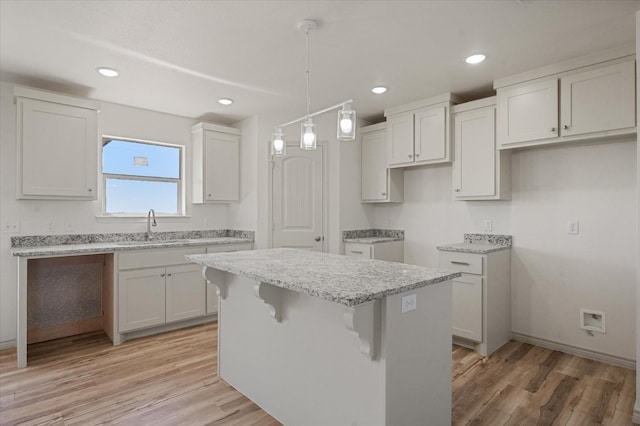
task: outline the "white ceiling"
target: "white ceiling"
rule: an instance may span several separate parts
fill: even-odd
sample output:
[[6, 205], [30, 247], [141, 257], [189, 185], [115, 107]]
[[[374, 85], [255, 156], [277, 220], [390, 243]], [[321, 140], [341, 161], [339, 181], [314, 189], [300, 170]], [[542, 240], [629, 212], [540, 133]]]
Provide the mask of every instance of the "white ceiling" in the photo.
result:
[[[492, 80], [579, 56], [631, 43], [635, 41], [635, 11], [640, 9], [640, 1], [535, 1], [531, 0], [509, 1], [14, 1], [0, 0], [0, 76], [1, 80], [226, 124], [257, 114], [292, 114], [292, 119], [305, 114], [305, 36], [296, 30], [297, 22], [308, 17], [318, 21], [320, 28], [310, 33], [310, 87], [312, 112], [352, 97], [359, 116], [376, 122], [381, 119], [383, 109], [446, 92], [455, 92], [468, 100], [492, 94]], [[489, 56], [486, 62], [472, 67], [464, 63], [465, 56], [479, 51]], [[122, 74], [112, 80], [98, 75], [95, 70], [98, 66], [116, 67]], [[385, 95], [372, 95], [370, 87], [381, 84], [390, 87]], [[225, 108], [216, 102], [221, 96], [235, 99], [234, 105]]]

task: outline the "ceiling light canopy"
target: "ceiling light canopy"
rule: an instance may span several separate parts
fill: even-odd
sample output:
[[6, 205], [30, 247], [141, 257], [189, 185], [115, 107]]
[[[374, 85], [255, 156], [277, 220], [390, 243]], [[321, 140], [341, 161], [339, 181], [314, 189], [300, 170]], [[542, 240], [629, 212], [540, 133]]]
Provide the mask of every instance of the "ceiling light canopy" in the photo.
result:
[[221, 98], [217, 101], [222, 105], [223, 105], [227, 106], [233, 104], [234, 101], [232, 99], [228, 98]]
[[306, 19], [297, 24], [297, 30], [305, 32], [306, 66], [306, 114], [302, 117], [280, 125], [275, 128], [271, 140], [271, 154], [274, 156], [284, 156], [286, 153], [286, 142], [285, 144], [282, 128], [295, 123], [302, 121], [300, 135], [300, 148], [304, 150], [313, 150], [317, 148], [317, 141], [318, 137], [315, 124], [311, 118], [315, 116], [341, 107], [343, 108], [338, 112], [337, 125], [337, 138], [340, 140], [351, 140], [355, 139], [356, 117], [356, 112], [351, 107], [353, 99], [348, 100], [316, 112], [310, 114], [309, 75], [310, 77], [309, 64], [309, 31], [318, 28], [318, 23], [312, 20]]
[[381, 94], [385, 93], [388, 89], [386, 87], [382, 86], [376, 86], [371, 89], [372, 92], [376, 94]]
[[100, 67], [96, 68], [97, 72], [104, 76], [109, 77], [115, 77], [119, 75], [119, 72], [115, 69], [107, 67]]
[[475, 54], [470, 56], [465, 59], [465, 62], [469, 64], [477, 64], [483, 62], [486, 58], [486, 56], [482, 54]]

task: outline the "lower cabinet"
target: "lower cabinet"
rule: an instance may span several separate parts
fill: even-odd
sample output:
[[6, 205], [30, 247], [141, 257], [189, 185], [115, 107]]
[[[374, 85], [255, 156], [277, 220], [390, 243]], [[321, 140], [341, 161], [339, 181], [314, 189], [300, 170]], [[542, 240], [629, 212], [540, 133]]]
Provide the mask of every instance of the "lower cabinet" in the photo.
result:
[[381, 260], [404, 263], [404, 241], [390, 241], [388, 242], [384, 242], [367, 244], [361, 243], [345, 243], [345, 255], [348, 256], [369, 259]]
[[452, 280], [452, 331], [454, 343], [474, 349], [481, 354], [487, 356], [509, 341], [511, 334], [510, 249], [481, 254], [462, 252], [439, 251], [439, 268], [453, 270], [461, 272], [462, 276]]
[[205, 283], [198, 265], [188, 264], [163, 268], [147, 268], [119, 272], [119, 332], [125, 332], [150, 327], [201, 316], [205, 314], [205, 296], [206, 292]]

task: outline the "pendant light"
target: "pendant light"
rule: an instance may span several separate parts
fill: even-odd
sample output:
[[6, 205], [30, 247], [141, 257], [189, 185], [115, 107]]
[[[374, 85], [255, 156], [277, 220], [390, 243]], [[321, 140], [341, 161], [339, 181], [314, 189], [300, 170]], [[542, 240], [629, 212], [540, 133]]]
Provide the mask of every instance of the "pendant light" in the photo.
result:
[[343, 108], [338, 112], [337, 133], [338, 140], [351, 140], [355, 139], [356, 122], [356, 113], [351, 106], [353, 99], [350, 99], [316, 112], [310, 114], [310, 103], [309, 80], [310, 75], [309, 64], [309, 31], [318, 28], [317, 22], [309, 19], [305, 19], [297, 24], [297, 29], [305, 34], [306, 70], [306, 113], [303, 117], [281, 124], [274, 128], [271, 140], [271, 156], [282, 156], [286, 155], [286, 145], [282, 129], [292, 124], [301, 122], [300, 139], [300, 148], [304, 150], [312, 150], [317, 149], [317, 143], [318, 137], [315, 124], [311, 118], [315, 116], [339, 108]]
[[303, 20], [298, 25], [298, 30], [305, 32], [306, 67], [306, 117], [301, 126], [300, 148], [306, 150], [315, 150], [317, 147], [317, 135], [315, 130], [315, 126], [310, 115], [309, 76], [310, 78], [309, 63], [309, 30], [317, 28], [317, 23], [312, 20]]

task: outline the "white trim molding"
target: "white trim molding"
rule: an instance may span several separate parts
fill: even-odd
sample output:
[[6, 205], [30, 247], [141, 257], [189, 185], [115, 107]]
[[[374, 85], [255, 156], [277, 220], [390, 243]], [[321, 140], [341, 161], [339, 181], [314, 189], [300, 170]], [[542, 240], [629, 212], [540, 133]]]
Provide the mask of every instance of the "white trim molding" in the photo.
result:
[[[512, 333], [512, 339], [517, 341], [542, 347], [593, 360], [602, 362], [624, 368], [635, 370], [636, 368], [636, 361], [631, 359], [620, 357], [613, 355], [606, 354], [588, 349], [569, 345], [544, 339], [529, 336], [517, 333]], [[640, 414], [640, 409], [637, 413]], [[634, 418], [635, 416], [635, 410], [634, 411]]]
[[14, 338], [13, 340], [9, 340], [2, 342], [0, 342], [0, 350], [4, 350], [14, 348], [16, 348], [16, 341]]

